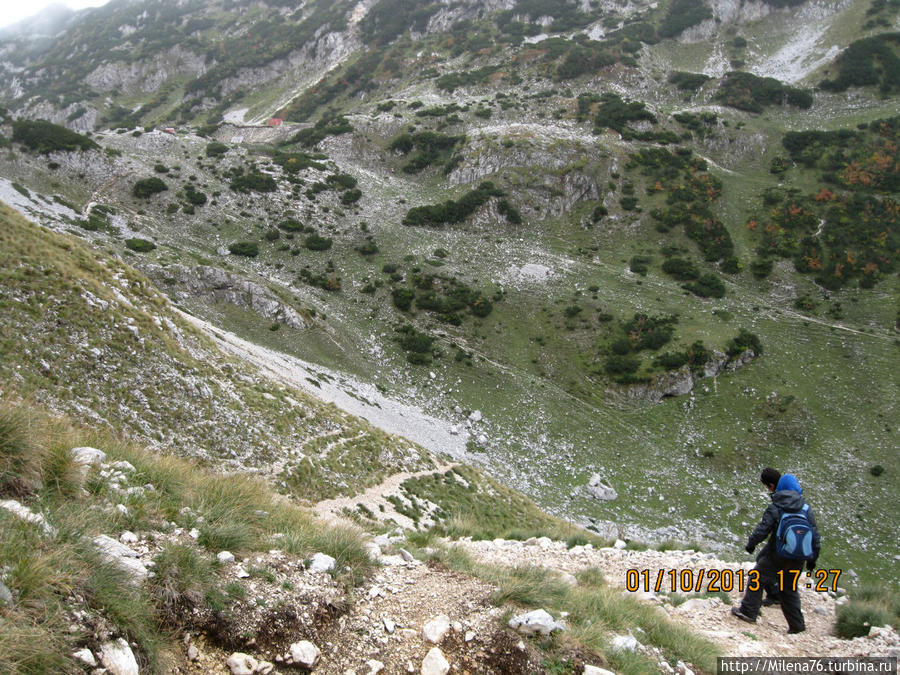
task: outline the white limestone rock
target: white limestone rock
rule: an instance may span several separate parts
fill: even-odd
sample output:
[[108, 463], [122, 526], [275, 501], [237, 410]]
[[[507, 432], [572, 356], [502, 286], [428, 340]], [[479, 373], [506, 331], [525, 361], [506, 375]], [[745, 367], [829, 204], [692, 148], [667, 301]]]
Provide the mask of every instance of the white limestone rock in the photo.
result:
[[139, 675], [139, 669], [135, 658], [130, 646], [124, 639], [118, 638], [117, 640], [108, 642], [101, 645], [100, 656], [100, 660], [102, 664], [108, 671], [110, 675]]
[[420, 675], [446, 675], [450, 669], [450, 665], [446, 658], [438, 647], [434, 647], [428, 653], [421, 664]]
[[79, 465], [86, 467], [92, 466], [99, 466], [106, 458], [106, 453], [98, 449], [85, 446], [70, 449], [70, 454], [74, 462]]
[[245, 653], [235, 652], [226, 660], [226, 665], [230, 670], [233, 675], [254, 675], [257, 671], [259, 665], [257, 660], [253, 657]]
[[605, 482], [600, 474], [594, 474], [588, 482], [587, 490], [590, 495], [596, 499], [602, 501], [614, 501], [618, 496], [616, 491], [612, 486]]
[[423, 636], [426, 641], [435, 644], [439, 644], [450, 628], [450, 618], [446, 615], [442, 614], [427, 622], [423, 627]]
[[336, 562], [335, 558], [320, 552], [312, 556], [309, 570], [313, 572], [327, 572], [334, 569]]
[[0, 500], [0, 508], [3, 508], [22, 520], [33, 524], [41, 528], [45, 535], [52, 537], [56, 536], [56, 529], [49, 524], [42, 514], [36, 513], [16, 500]]
[[523, 634], [530, 634], [539, 633], [543, 635], [548, 635], [555, 630], [563, 630], [563, 626], [554, 620], [552, 616], [542, 608], [514, 616], [509, 622], [509, 627], [514, 629]]
[[291, 660], [293, 664], [302, 666], [307, 668], [311, 668], [318, 662], [321, 652], [319, 648], [309, 641], [303, 640], [290, 645], [289, 651]]

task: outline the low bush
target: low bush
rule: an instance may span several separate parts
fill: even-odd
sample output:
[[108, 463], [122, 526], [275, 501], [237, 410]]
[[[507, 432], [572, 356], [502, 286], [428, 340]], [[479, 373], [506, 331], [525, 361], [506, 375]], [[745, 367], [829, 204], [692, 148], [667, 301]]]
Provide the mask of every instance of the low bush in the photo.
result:
[[329, 249], [333, 246], [333, 241], [331, 238], [323, 237], [317, 233], [313, 233], [304, 239], [304, 246], [308, 249], [314, 251], [324, 251]]
[[148, 199], [153, 195], [168, 190], [168, 186], [158, 176], [139, 180], [135, 183], [132, 189], [132, 194], [138, 198]]
[[249, 257], [256, 257], [259, 253], [258, 243], [253, 242], [236, 242], [229, 245], [228, 249], [231, 254]]
[[125, 241], [126, 248], [133, 251], [141, 253], [149, 252], [155, 249], [156, 245], [151, 241], [140, 238], [130, 238]]
[[88, 137], [70, 130], [65, 127], [57, 125], [45, 120], [16, 120], [12, 122], [13, 131], [12, 140], [22, 144], [30, 149], [43, 154], [58, 151], [69, 151], [99, 149], [100, 146]]

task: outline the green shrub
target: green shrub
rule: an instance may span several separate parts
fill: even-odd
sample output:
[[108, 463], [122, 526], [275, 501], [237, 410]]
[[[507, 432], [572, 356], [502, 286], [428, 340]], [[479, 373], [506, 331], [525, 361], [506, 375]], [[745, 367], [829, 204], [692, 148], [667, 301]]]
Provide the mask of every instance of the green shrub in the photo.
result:
[[633, 373], [637, 371], [640, 365], [640, 361], [637, 357], [633, 356], [613, 354], [607, 358], [604, 368], [606, 373], [610, 375], [620, 375]]
[[900, 33], [894, 32], [857, 40], [849, 45], [837, 58], [834, 63], [838, 70], [838, 75], [834, 79], [821, 81], [819, 88], [840, 93], [850, 87], [877, 86], [883, 95], [889, 95], [900, 90], [900, 59], [897, 55], [897, 50], [900, 45]]
[[669, 83], [674, 84], [678, 89], [686, 91], [698, 91], [710, 77], [704, 74], [694, 73], [679, 71], [674, 71], [669, 77]]
[[12, 122], [13, 131], [12, 140], [22, 144], [34, 151], [44, 154], [56, 151], [69, 151], [99, 149], [99, 145], [86, 136], [45, 120], [16, 120]]
[[132, 191], [133, 195], [138, 198], [148, 199], [153, 195], [168, 190], [168, 187], [158, 176], [139, 180], [134, 185]]
[[757, 335], [742, 328], [739, 330], [739, 334], [730, 340], [727, 345], [726, 352], [728, 356], [732, 358], [738, 356], [746, 350], [751, 349], [757, 356], [763, 354], [763, 348], [760, 340]]
[[795, 88], [785, 84], [773, 78], [759, 77], [750, 73], [738, 71], [728, 72], [720, 85], [714, 99], [734, 108], [757, 113], [762, 112], [768, 105], [783, 105], [787, 104], [797, 107], [806, 109], [811, 107], [813, 101], [812, 94], [808, 91]]
[[349, 174], [343, 173], [329, 175], [326, 179], [326, 182], [332, 185], [338, 186], [339, 188], [348, 190], [356, 187], [358, 182], [356, 178]]
[[391, 293], [393, 304], [402, 311], [408, 311], [410, 308], [415, 297], [415, 293], [411, 290], [406, 288], [394, 288]]
[[441, 204], [421, 206], [410, 209], [402, 221], [405, 226], [438, 226], [449, 223], [457, 223], [464, 220], [481, 207], [493, 196], [501, 197], [505, 194], [495, 187], [493, 183], [486, 181], [480, 184], [476, 189], [469, 192], [456, 201], [448, 200]]
[[140, 238], [130, 238], [125, 241], [126, 247], [130, 250], [141, 253], [149, 252], [155, 249], [156, 245], [151, 241]]
[[258, 243], [253, 242], [236, 242], [229, 245], [228, 249], [231, 254], [249, 257], [256, 257], [259, 253]]
[[304, 239], [304, 246], [308, 249], [314, 251], [322, 251], [330, 249], [334, 241], [330, 238], [323, 237], [317, 233], [313, 233]]
[[228, 146], [225, 144], [217, 141], [213, 141], [207, 144], [205, 151], [206, 156], [213, 158], [223, 156], [228, 150]]
[[252, 191], [261, 192], [274, 192], [277, 188], [277, 184], [273, 177], [256, 171], [252, 171], [247, 173], [238, 175], [233, 177], [230, 183], [230, 189], [237, 192], [248, 193]]
[[686, 281], [698, 279], [700, 275], [699, 270], [693, 262], [682, 258], [673, 257], [664, 261], [662, 268], [664, 272], [672, 276], [680, 281]]
[[696, 295], [702, 297], [707, 297], [720, 298], [724, 297], [726, 289], [723, 281], [714, 273], [704, 273], [695, 281], [685, 284], [685, 288], [689, 290]]
[[342, 194], [340, 200], [342, 204], [346, 205], [350, 205], [356, 202], [360, 199], [362, 195], [362, 191], [358, 188], [348, 190]]
[[836, 612], [837, 618], [835, 626], [835, 631], [840, 638], [849, 639], [868, 635], [872, 626], [891, 625], [892, 619], [896, 622], [896, 617], [892, 617], [890, 611], [879, 603], [872, 601], [859, 601], [853, 600], [838, 607]]
[[191, 205], [198, 206], [204, 205], [207, 201], [207, 195], [203, 192], [196, 189], [190, 182], [185, 185], [185, 194], [186, 198]]

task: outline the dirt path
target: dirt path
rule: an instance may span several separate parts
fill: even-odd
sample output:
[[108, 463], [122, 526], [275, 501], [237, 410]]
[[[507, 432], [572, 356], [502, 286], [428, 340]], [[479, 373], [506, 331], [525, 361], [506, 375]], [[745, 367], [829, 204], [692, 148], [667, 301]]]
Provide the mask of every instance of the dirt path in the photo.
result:
[[455, 464], [443, 464], [433, 469], [412, 473], [402, 472], [391, 475], [381, 483], [366, 489], [363, 493], [350, 497], [342, 497], [318, 502], [313, 509], [321, 517], [329, 521], [343, 520], [342, 514], [345, 509], [355, 510], [361, 504], [383, 521], [395, 521], [399, 527], [415, 530], [417, 525], [408, 517], [396, 511], [394, 506], [386, 497], [390, 495], [398, 495], [400, 491], [400, 485], [408, 479], [442, 473], [452, 468]]
[[[731, 606], [739, 604], [742, 594], [735, 590], [727, 594], [731, 605], [725, 603], [721, 597], [694, 597], [678, 605], [663, 601], [667, 591], [671, 591], [669, 571], [676, 570], [680, 579], [682, 571], [689, 571], [695, 584], [701, 571], [708, 577], [709, 570], [729, 570], [736, 575], [752, 568], [752, 563], [724, 562], [711, 554], [692, 551], [640, 551], [576, 546], [567, 550], [565, 543], [539, 540], [530, 545], [516, 541], [464, 541], [457, 543], [481, 562], [499, 565], [532, 565], [572, 574], [589, 567], [599, 568], [611, 586], [621, 587], [625, 594], [629, 570], [637, 570], [638, 589], [634, 595], [644, 601], [658, 604], [671, 619], [686, 624], [721, 647], [725, 655], [742, 656], [827, 656], [886, 655], [896, 654], [900, 644], [881, 645], [870, 637], [844, 641], [833, 634], [840, 595], [801, 588], [801, 600], [807, 628], [804, 633], [788, 635], [786, 622], [779, 607], [764, 608], [756, 624], [750, 624], [739, 620], [730, 614]], [[660, 593], [651, 592], [661, 571], [663, 580]], [[650, 592], [644, 591], [644, 570], [652, 587]]]

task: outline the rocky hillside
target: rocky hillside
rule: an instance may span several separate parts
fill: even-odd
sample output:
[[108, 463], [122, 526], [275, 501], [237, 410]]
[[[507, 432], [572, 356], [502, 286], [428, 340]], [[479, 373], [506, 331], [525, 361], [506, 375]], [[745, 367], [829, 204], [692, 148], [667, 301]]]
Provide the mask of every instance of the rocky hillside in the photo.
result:
[[[403, 472], [407, 489], [385, 506], [412, 522], [432, 522], [442, 496], [457, 504], [464, 495], [453, 485], [431, 486], [415, 476], [449, 460], [479, 466], [498, 493], [511, 485], [547, 510], [607, 538], [697, 543], [734, 559], [759, 510], [758, 468], [770, 464], [798, 474], [828, 536], [822, 563], [863, 579], [897, 580], [895, 529], [860, 526], [877, 517], [894, 525], [900, 505], [894, 458], [897, 432], [897, 92], [898, 6], [881, 0], [734, 3], [703, 0], [612, 3], [557, 0], [312, 2], [122, 2], [61, 18], [50, 30], [10, 30], [0, 36], [0, 198], [44, 227], [83, 239], [70, 247], [86, 260], [75, 287], [60, 289], [56, 239], [10, 230], [9, 274], [7, 351], [25, 359], [0, 364], [3, 381], [53, 407], [228, 468], [245, 468], [272, 476], [281, 490], [317, 500], [349, 497]], [[129, 287], [139, 294], [129, 307], [118, 299]]]

